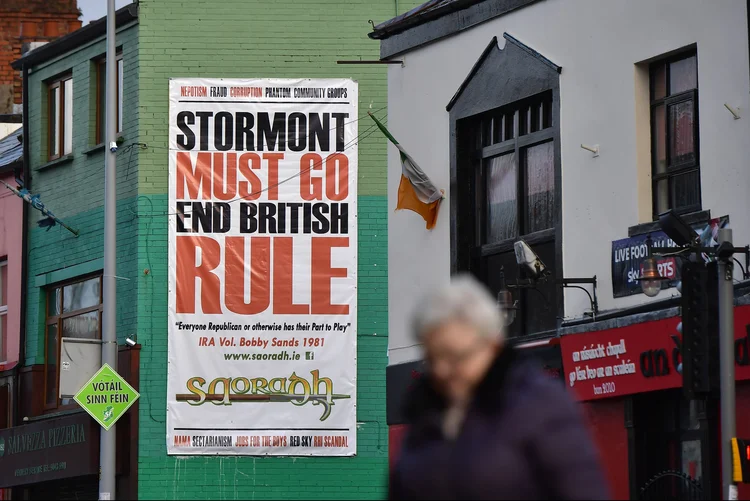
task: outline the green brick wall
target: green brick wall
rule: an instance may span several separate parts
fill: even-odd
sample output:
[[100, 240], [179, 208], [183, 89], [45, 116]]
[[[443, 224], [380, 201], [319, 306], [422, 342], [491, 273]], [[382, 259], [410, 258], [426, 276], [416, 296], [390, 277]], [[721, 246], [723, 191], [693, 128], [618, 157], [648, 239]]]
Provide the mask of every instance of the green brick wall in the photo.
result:
[[[59, 225], [49, 230], [38, 228], [36, 223], [43, 215], [32, 209], [28, 239], [28, 265], [26, 365], [43, 364], [45, 357], [45, 325], [46, 301], [44, 290], [44, 281], [74, 278], [80, 273], [102, 270], [103, 246], [104, 153], [102, 148], [94, 149], [96, 105], [96, 70], [93, 61], [106, 53], [105, 41], [103, 37], [33, 68], [29, 76], [29, 118], [31, 189], [55, 215], [80, 232], [77, 238]], [[118, 156], [118, 222], [117, 273], [121, 278], [117, 283], [117, 334], [121, 343], [137, 329], [135, 302], [137, 289], [136, 228], [137, 150], [132, 152], [124, 146], [137, 141], [138, 107], [138, 75], [137, 24], [132, 24], [118, 29], [118, 47], [122, 48], [124, 72], [124, 107], [122, 136], [126, 139]], [[73, 73], [73, 152], [71, 158], [50, 165], [47, 161], [47, 81], [65, 73]]]
[[149, 268], [151, 273], [138, 279], [139, 340], [143, 344], [141, 374], [141, 427], [139, 439], [139, 498], [148, 499], [378, 499], [386, 496], [387, 430], [385, 419], [385, 367], [387, 363], [387, 248], [386, 141], [378, 132], [359, 141], [359, 210], [358, 457], [351, 458], [170, 457], [166, 455], [167, 252], [168, 114], [168, 79], [172, 77], [275, 78], [353, 78], [359, 82], [360, 134], [372, 126], [365, 114], [370, 104], [382, 118], [387, 99], [386, 70], [383, 65], [336, 65], [337, 60], [378, 59], [380, 44], [367, 38], [370, 18], [379, 23], [421, 3], [374, 0], [339, 1], [335, 0], [277, 0], [270, 2], [239, 0], [140, 0], [139, 21], [140, 98], [139, 109], [141, 140], [149, 145], [139, 156], [138, 241], [138, 269]]

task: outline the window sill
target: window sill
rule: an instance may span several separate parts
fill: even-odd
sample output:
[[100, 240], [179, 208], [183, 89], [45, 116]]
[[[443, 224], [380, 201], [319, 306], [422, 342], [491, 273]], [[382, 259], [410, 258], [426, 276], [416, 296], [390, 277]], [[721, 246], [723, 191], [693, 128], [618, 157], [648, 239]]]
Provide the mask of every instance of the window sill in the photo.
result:
[[71, 162], [74, 158], [74, 154], [69, 154], [67, 155], [48, 162], [39, 166], [36, 170], [40, 171], [55, 167]]
[[[631, 237], [648, 233], [657, 232], [661, 231], [658, 221], [654, 221], [636, 225], [628, 228], [628, 237]], [[710, 210], [702, 210], [702, 211], [686, 214], [681, 216], [690, 226], [701, 223], [707, 223], [711, 218]]]
[[83, 154], [88, 155], [90, 155], [96, 153], [100, 151], [104, 151], [105, 145], [106, 144], [102, 142], [83, 151]]

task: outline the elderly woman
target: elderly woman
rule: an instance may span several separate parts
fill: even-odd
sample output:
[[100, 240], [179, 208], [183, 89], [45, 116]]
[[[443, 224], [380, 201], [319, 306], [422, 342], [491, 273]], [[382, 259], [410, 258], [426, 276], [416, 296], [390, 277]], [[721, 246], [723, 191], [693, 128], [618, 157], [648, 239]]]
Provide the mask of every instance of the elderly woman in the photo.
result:
[[502, 313], [485, 288], [469, 276], [459, 276], [448, 286], [427, 299], [416, 311], [413, 329], [423, 345], [428, 374], [409, 392], [404, 411], [410, 427], [398, 460], [390, 476], [389, 499], [607, 499], [608, 493], [595, 450], [585, 429], [577, 407], [568, 396], [563, 385], [543, 374], [535, 364], [506, 344]]

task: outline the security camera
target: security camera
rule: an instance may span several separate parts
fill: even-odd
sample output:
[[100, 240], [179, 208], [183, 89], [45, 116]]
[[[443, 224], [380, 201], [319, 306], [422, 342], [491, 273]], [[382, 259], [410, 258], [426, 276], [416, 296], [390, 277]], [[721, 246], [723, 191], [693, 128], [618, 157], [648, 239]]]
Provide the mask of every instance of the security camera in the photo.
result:
[[126, 344], [130, 346], [130, 347], [134, 347], [136, 345], [136, 341], [128, 337], [127, 339], [126, 337]]
[[536, 279], [542, 277], [545, 273], [546, 267], [536, 254], [522, 239], [514, 243], [515, 254], [518, 265], [524, 268], [527, 274], [532, 278]]
[[118, 149], [117, 143], [113, 141], [114, 142], [110, 142], [110, 147], [109, 145], [110, 150], [112, 153], [116, 153]]

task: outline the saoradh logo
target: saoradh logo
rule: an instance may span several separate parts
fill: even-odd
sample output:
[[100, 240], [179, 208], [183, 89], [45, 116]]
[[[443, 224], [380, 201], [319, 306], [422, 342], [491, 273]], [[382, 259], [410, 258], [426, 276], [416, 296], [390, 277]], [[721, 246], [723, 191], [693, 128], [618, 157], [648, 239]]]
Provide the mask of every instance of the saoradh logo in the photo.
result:
[[333, 390], [333, 381], [326, 377], [320, 377], [319, 370], [311, 370], [312, 379], [308, 380], [293, 373], [288, 378], [282, 377], [270, 379], [259, 377], [252, 378], [240, 377], [218, 377], [207, 383], [206, 378], [198, 377], [190, 378], [186, 384], [189, 394], [176, 394], [176, 401], [181, 402], [186, 402], [194, 406], [199, 406], [209, 402], [215, 405], [228, 406], [238, 402], [286, 402], [300, 407], [310, 402], [314, 405], [322, 405], [323, 411], [320, 421], [324, 421], [330, 416], [332, 408], [335, 404], [335, 400], [352, 398], [348, 394], [335, 394]]

